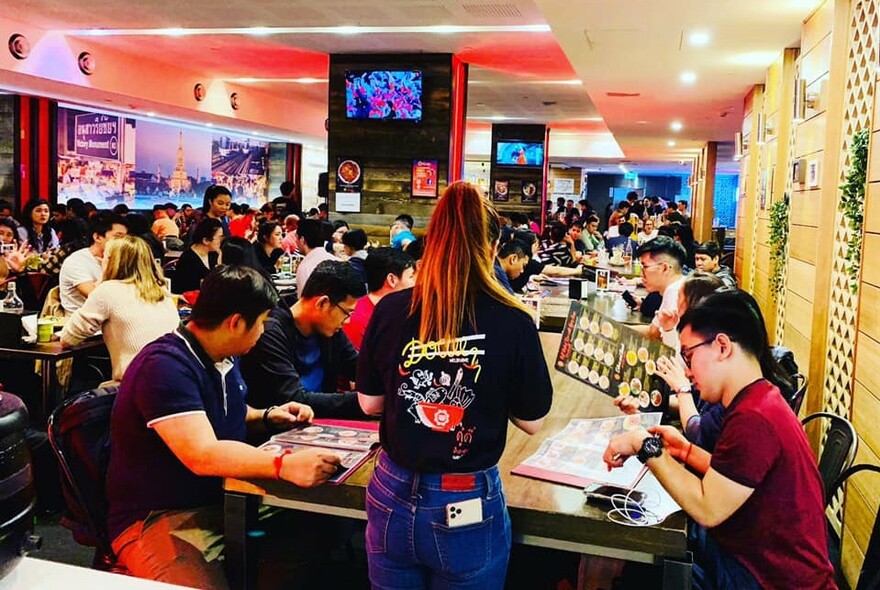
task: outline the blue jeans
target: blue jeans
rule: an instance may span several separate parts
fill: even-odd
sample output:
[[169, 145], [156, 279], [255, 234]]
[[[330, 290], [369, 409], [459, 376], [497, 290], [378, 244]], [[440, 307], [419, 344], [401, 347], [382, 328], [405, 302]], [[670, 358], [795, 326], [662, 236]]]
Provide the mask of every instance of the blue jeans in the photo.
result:
[[[474, 474], [474, 484], [470, 490], [450, 490], [448, 485], [443, 485], [443, 475], [412, 472], [397, 465], [382, 453], [367, 489], [366, 502], [367, 521], [366, 540], [370, 581], [373, 589], [381, 590], [452, 589], [503, 589], [511, 544], [511, 527], [497, 466]], [[478, 497], [482, 499], [482, 522], [451, 528], [446, 525], [446, 505]]]
[[706, 528], [690, 521], [688, 533], [690, 545], [694, 553], [693, 586], [694, 590], [761, 590], [761, 586], [750, 572], [731, 555], [723, 551], [714, 540]]

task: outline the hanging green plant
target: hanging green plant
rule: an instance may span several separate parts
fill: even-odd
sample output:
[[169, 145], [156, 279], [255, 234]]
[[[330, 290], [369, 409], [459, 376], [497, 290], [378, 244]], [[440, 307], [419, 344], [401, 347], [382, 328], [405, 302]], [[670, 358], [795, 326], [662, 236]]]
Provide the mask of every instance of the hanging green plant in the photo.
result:
[[855, 133], [852, 139], [851, 150], [851, 164], [844, 184], [840, 186], [842, 192], [839, 207], [852, 232], [847, 247], [845, 256], [846, 262], [846, 272], [849, 278], [850, 289], [854, 293], [858, 292], [862, 244], [862, 228], [864, 216], [864, 210], [868, 153], [869, 132], [866, 128]]
[[790, 210], [788, 196], [777, 201], [770, 207], [770, 215], [769, 238], [771, 269], [770, 278], [770, 288], [771, 296], [776, 300], [784, 285], [788, 238], [789, 232], [789, 214]]

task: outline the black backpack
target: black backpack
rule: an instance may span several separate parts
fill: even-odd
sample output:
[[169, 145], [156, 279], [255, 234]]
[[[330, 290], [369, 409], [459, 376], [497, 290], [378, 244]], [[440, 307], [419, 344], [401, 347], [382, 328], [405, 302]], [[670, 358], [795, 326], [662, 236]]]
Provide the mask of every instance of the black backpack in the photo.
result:
[[110, 417], [118, 386], [111, 386], [87, 391], [68, 399], [51, 414], [48, 427], [49, 440], [59, 462], [62, 486], [66, 510], [61, 523], [73, 532], [74, 539], [82, 545], [93, 546], [112, 559], [112, 552], [106, 528], [107, 507], [106, 488], [106, 476], [110, 453]]

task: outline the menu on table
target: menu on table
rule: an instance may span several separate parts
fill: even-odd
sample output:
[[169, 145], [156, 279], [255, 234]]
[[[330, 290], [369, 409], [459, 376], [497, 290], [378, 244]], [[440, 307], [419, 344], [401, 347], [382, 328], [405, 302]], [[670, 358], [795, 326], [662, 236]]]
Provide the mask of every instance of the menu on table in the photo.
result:
[[560, 432], [544, 441], [536, 452], [512, 470], [513, 474], [579, 487], [595, 482], [607, 483], [624, 487], [632, 487], [643, 465], [631, 456], [622, 467], [609, 472], [603, 460], [603, 454], [611, 438], [626, 431], [658, 425], [663, 413], [657, 412], [595, 419], [574, 419]]
[[664, 411], [668, 405], [668, 386], [656, 372], [656, 361], [661, 356], [673, 357], [676, 351], [660, 342], [649, 339], [638, 332], [574, 300], [567, 315], [555, 364], [556, 369], [613, 397], [620, 395], [636, 397], [642, 411]]
[[263, 451], [276, 453], [288, 449], [294, 452], [316, 447], [325, 449], [339, 457], [341, 462], [335, 474], [326, 481], [330, 484], [340, 484], [379, 449], [378, 422], [335, 420], [316, 420], [312, 423], [303, 425], [275, 435], [260, 447]]

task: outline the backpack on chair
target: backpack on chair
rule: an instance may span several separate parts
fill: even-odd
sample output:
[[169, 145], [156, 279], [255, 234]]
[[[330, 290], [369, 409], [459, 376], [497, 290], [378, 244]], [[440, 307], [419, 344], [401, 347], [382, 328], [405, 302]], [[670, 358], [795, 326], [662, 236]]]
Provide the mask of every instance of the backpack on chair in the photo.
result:
[[48, 429], [49, 441], [58, 460], [61, 473], [62, 490], [67, 508], [61, 523], [72, 531], [74, 538], [79, 544], [96, 547], [93, 567], [110, 570], [115, 560], [106, 528], [107, 505], [106, 490], [106, 476], [110, 452], [110, 422], [112, 407], [119, 387], [111, 386], [86, 391], [68, 399], [53, 412], [49, 420]]

